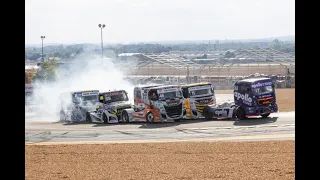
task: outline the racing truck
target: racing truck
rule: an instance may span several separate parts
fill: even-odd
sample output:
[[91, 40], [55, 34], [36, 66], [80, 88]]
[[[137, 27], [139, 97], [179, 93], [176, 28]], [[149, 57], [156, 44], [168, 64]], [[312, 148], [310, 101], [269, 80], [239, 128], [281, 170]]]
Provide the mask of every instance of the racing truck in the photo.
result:
[[203, 113], [203, 108], [206, 106], [210, 105], [214, 105], [216, 102], [215, 94], [214, 93], [214, 89], [211, 83], [203, 82], [204, 83], [199, 83], [182, 85], [181, 87], [184, 99], [185, 108], [186, 110], [186, 114], [184, 115], [184, 119], [193, 119], [204, 118]]
[[134, 93], [135, 103], [134, 107], [130, 109], [124, 109], [121, 116], [123, 121], [127, 122], [131, 122], [142, 121], [152, 123], [156, 122], [179, 121], [183, 118], [185, 111], [181, 88], [176, 85], [168, 85], [164, 86], [139, 87], [134, 88]]
[[96, 108], [99, 102], [99, 90], [85, 90], [87, 91], [82, 91], [66, 92], [61, 94], [60, 97], [61, 104], [60, 117], [60, 121], [73, 122], [89, 122], [89, 115], [88, 117], [89, 112], [94, 111]]
[[129, 99], [125, 90], [114, 90], [116, 91], [101, 92], [99, 95], [99, 101], [100, 103], [96, 110], [92, 112], [90, 112], [90, 116], [89, 120], [90, 122], [111, 123], [115, 123], [122, 122], [122, 119], [121, 114], [124, 109], [132, 108], [132, 104], [129, 101]]
[[223, 105], [215, 106], [206, 106], [203, 111], [205, 118], [209, 120], [216, 118], [236, 118], [242, 120], [248, 117], [253, 116], [262, 116], [263, 118], [268, 117], [271, 113], [278, 112], [278, 107], [276, 101], [275, 88], [271, 78], [252, 78], [246, 79], [238, 81], [234, 84], [234, 103], [224, 103]]

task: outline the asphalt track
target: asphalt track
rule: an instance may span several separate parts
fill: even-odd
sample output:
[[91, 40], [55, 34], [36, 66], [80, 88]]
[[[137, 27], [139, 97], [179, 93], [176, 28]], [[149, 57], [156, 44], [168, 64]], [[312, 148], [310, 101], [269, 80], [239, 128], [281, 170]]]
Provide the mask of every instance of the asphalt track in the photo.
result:
[[[69, 124], [58, 122], [54, 119], [37, 117], [30, 114], [26, 114], [25, 123], [25, 144], [42, 144], [85, 143], [131, 143], [154, 142], [170, 142], [193, 141], [241, 141], [286, 139], [290, 139], [294, 140], [295, 128], [295, 111], [287, 112], [273, 113], [267, 118], [262, 118], [258, 117], [240, 121], [232, 119], [230, 120], [214, 120], [210, 121], [200, 120], [187, 120], [179, 122], [157, 123], [152, 124], [144, 123], [128, 123], [112, 124]], [[217, 102], [221, 102], [234, 99], [232, 94], [217, 94]]]

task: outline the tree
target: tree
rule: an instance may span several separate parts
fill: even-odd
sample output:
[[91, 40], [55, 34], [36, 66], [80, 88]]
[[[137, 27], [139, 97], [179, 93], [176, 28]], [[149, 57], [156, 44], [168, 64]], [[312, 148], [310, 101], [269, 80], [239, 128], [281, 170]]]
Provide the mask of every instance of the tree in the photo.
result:
[[34, 80], [38, 81], [41, 80], [45, 82], [54, 81], [56, 76], [57, 62], [55, 59], [51, 59], [51, 60], [41, 63], [40, 68], [40, 69], [37, 74], [34, 78]]
[[281, 49], [281, 48], [283, 44], [282, 42], [277, 39], [274, 39], [271, 44], [271, 46], [272, 48], [277, 50]]
[[235, 54], [229, 51], [228, 50], [224, 56], [224, 58], [234, 58], [235, 56]]

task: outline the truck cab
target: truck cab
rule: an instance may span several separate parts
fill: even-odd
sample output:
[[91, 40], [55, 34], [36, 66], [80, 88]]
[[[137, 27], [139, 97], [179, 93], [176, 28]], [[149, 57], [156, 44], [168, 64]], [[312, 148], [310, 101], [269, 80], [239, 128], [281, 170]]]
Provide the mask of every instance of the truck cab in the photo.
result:
[[145, 107], [145, 103], [144, 103], [147, 99], [146, 100], [147, 96], [147, 89], [152, 88], [159, 86], [161, 85], [147, 85], [145, 86], [138, 86], [134, 88], [134, 105], [136, 109], [144, 109]]
[[116, 91], [101, 92], [99, 95], [100, 106], [97, 110], [96, 114], [98, 117], [99, 121], [103, 122], [104, 123], [118, 123], [116, 122], [122, 121], [121, 114], [124, 109], [132, 108], [132, 104], [129, 101], [129, 99], [126, 91], [124, 90], [114, 90]]
[[203, 114], [203, 108], [209, 105], [214, 105], [216, 104], [216, 100], [215, 96], [214, 89], [211, 83], [205, 83], [199, 83], [183, 85], [181, 87], [183, 93], [184, 101], [186, 112], [184, 116], [185, 119], [205, 118]]
[[61, 94], [60, 97], [61, 106], [60, 115], [60, 121], [82, 122], [83, 122], [87, 121], [88, 113], [89, 111], [93, 111], [96, 107], [99, 102], [99, 90], [85, 90], [87, 91], [82, 91], [66, 92]]
[[248, 116], [257, 116], [268, 117], [271, 113], [278, 112], [278, 107], [276, 101], [275, 88], [271, 78], [253, 78], [251, 79], [247, 79], [241, 80], [236, 82], [234, 86], [234, 103], [238, 106], [237, 115], [238, 119], [243, 119]]
[[[126, 114], [121, 115], [130, 122], [135, 121], [146, 121], [151, 123], [156, 122], [175, 121], [179, 121], [183, 118], [183, 114], [185, 110], [181, 88], [176, 85], [169, 85], [167, 86], [158, 86], [139, 88], [135, 88], [134, 92], [135, 100], [135, 106], [134, 110], [125, 109], [123, 112]], [[140, 90], [144, 91], [140, 93], [136, 93]], [[140, 96], [142, 97], [135, 97]]]

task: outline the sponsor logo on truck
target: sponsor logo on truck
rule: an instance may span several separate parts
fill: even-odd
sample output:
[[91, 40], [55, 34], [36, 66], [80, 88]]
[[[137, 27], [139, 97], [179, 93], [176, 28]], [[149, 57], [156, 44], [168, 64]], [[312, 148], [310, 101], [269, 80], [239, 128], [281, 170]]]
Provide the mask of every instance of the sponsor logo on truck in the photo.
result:
[[243, 103], [248, 105], [251, 106], [252, 102], [252, 98], [250, 97], [249, 96], [246, 92], [246, 94], [242, 94], [238, 92], [234, 92], [234, 95], [238, 101], [239, 100], [241, 99]]
[[227, 112], [228, 114], [227, 110], [223, 109], [219, 109], [221, 110], [216, 110], [215, 113], [217, 116], [227, 116]]
[[159, 89], [156, 91], [160, 94], [161, 93], [173, 92], [178, 91], [180, 90], [177, 88], [166, 88], [164, 89]]
[[252, 88], [256, 88], [266, 86], [270, 86], [274, 83], [270, 82], [257, 82], [259, 83], [255, 83], [251, 85]]

